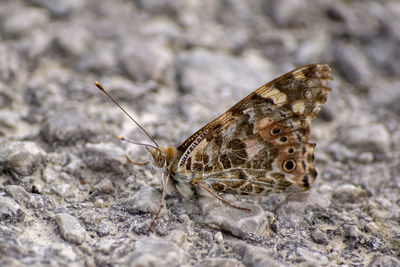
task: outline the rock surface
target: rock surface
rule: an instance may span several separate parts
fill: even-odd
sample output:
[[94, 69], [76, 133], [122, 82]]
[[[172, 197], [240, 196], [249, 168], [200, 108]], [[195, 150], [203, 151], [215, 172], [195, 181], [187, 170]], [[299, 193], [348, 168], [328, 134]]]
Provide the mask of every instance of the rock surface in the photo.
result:
[[[109, 1], [103, 0], [32, 0], [28, 1], [1, 1], [0, 14], [0, 266], [159, 266], [160, 261], [169, 266], [308, 266], [334, 265], [357, 266], [400, 266], [400, 261], [400, 77], [400, 4], [398, 0], [374, 1], [303, 1], [293, 0], [271, 1], [254, 0], [202, 1], [168, 0]], [[292, 194], [275, 193], [258, 197], [223, 195], [228, 202], [251, 209], [250, 213], [229, 207], [214, 198], [204, 197], [185, 199], [171, 191], [151, 233], [146, 232], [160, 205], [161, 175], [149, 166], [131, 165], [125, 155], [138, 162], [145, 162], [149, 155], [145, 148], [118, 141], [119, 134], [140, 143], [153, 144], [139, 129], [92, 84], [99, 80], [120, 103], [151, 135], [162, 146], [177, 146], [197, 130], [259, 86], [299, 66], [318, 62], [328, 62], [333, 70], [332, 91], [318, 118], [313, 122], [311, 134], [316, 146], [315, 161], [318, 176], [311, 191]]]

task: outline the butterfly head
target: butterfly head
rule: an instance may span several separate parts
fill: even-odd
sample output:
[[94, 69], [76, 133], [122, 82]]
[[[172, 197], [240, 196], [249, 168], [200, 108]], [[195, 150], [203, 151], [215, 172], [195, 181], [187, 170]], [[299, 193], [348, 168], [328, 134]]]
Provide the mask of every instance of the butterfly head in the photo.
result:
[[147, 147], [151, 155], [152, 163], [154, 167], [160, 168], [164, 168], [168, 167], [175, 157], [176, 153], [176, 149], [172, 147], [165, 147], [167, 148], [159, 147]]

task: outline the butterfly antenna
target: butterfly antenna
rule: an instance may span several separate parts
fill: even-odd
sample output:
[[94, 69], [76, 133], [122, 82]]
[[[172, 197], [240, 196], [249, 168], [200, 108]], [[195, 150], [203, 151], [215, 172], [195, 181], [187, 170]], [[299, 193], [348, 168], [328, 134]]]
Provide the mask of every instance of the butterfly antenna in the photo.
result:
[[112, 102], [117, 106], [134, 122], [148, 137], [155, 145], [155, 147], [151, 145], [142, 144], [133, 142], [134, 141], [129, 141], [125, 139], [120, 139], [122, 140], [137, 144], [138, 145], [143, 145], [152, 147], [157, 149], [158, 145], [156, 142], [144, 128], [134, 119], [129, 114], [111, 95], [106, 91], [98, 81], [95, 81], [94, 83], [105, 95], [109, 97]]
[[157, 150], [161, 152], [159, 148], [155, 146], [148, 144], [141, 143], [130, 140], [125, 138], [121, 136], [118, 136], [118, 139], [122, 140], [120, 141], [125, 141], [133, 144], [141, 146], [150, 147]]

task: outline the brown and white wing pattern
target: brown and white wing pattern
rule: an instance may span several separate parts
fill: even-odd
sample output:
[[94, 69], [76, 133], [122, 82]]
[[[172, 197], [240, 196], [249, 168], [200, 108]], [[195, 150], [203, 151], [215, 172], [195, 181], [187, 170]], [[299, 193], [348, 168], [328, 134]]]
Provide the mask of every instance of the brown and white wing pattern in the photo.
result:
[[265, 195], [272, 191], [282, 191], [293, 184], [301, 190], [308, 190], [316, 178], [317, 173], [313, 166], [315, 144], [309, 143], [311, 121], [318, 115], [321, 105], [325, 103], [330, 90], [326, 85], [331, 78], [331, 68], [326, 64], [313, 64], [298, 68], [264, 85], [246, 97], [219, 117], [208, 124], [194, 134], [178, 147], [178, 157], [173, 164], [174, 171], [185, 176], [193, 184], [200, 183], [216, 191], [237, 194], [258, 194]]

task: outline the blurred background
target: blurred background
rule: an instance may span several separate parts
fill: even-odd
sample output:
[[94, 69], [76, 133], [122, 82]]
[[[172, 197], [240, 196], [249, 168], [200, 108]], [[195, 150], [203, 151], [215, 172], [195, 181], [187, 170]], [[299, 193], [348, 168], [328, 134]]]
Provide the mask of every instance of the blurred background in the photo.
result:
[[[318, 192], [332, 202], [339, 230], [333, 234], [321, 228], [328, 241], [340, 235], [347, 249], [346, 238], [354, 238], [351, 248], [365, 245], [365, 251], [381, 251], [373, 255], [389, 255], [388, 263], [398, 257], [399, 231], [400, 160], [400, 2], [396, 0], [369, 1], [233, 0], [212, 1], [180, 0], [25, 0], [0, 0], [0, 123], [1, 161], [0, 197], [12, 197], [20, 206], [21, 216], [6, 212], [5, 223], [19, 222], [22, 229], [33, 223], [41, 231], [48, 231], [55, 214], [66, 209], [80, 219], [86, 230], [95, 232], [93, 239], [99, 241], [103, 233], [109, 234], [113, 219], [107, 217], [108, 232], [83, 215], [89, 208], [67, 206], [89, 199], [89, 204], [101, 200], [98, 209], [110, 206], [117, 199], [150, 184], [159, 185], [158, 179], [148, 167], [127, 166], [124, 156], [127, 151], [135, 161], [146, 161], [148, 156], [144, 149], [120, 143], [115, 136], [122, 135], [141, 142], [151, 142], [93, 84], [97, 79], [161, 145], [177, 146], [198, 129], [263, 84], [299, 66], [314, 63], [329, 63], [333, 70], [332, 91], [312, 129], [312, 137], [317, 142], [316, 161], [319, 177], [315, 184]], [[40, 193], [39, 197], [49, 200], [39, 215], [22, 200], [11, 186], [17, 185], [27, 194]], [[368, 264], [377, 259], [372, 257], [363, 258], [363, 252], [357, 252], [357, 258], [341, 252], [334, 256], [320, 248], [326, 259], [348, 264]], [[55, 262], [115, 263], [116, 256], [104, 256], [108, 260], [88, 260], [73, 249], [72, 256], [52, 256]], [[20, 240], [20, 254], [14, 257], [20, 262], [32, 242], [41, 239], [28, 230]], [[43, 259], [42, 248], [63, 245], [53, 240], [50, 245], [41, 242], [35, 249], [30, 259]], [[384, 234], [379, 223], [365, 232], [359, 225], [375, 222], [376, 217], [388, 227]], [[368, 232], [379, 245], [366, 245], [360, 241], [373, 238], [364, 236]], [[357, 230], [355, 234], [341, 225], [350, 220]], [[115, 195], [89, 197], [96, 189]], [[191, 252], [192, 262], [201, 262], [205, 256]], [[369, 210], [366, 221], [360, 220], [360, 210]], [[279, 258], [286, 264], [296, 262], [294, 258]], [[96, 246], [88, 240], [86, 246], [96, 251]], [[225, 257], [241, 258], [228, 252]]]

